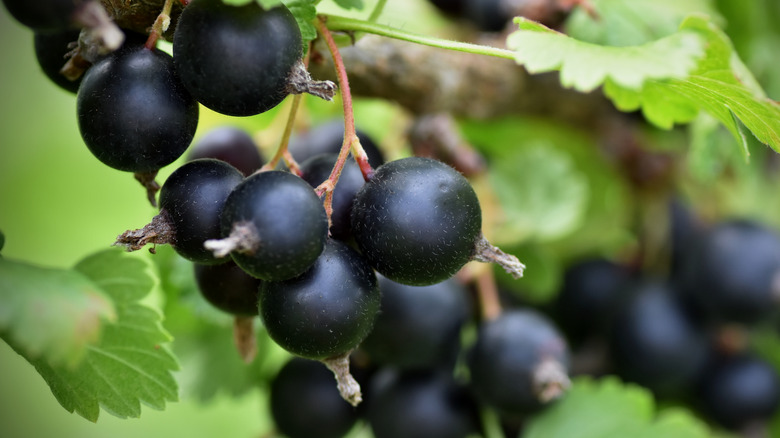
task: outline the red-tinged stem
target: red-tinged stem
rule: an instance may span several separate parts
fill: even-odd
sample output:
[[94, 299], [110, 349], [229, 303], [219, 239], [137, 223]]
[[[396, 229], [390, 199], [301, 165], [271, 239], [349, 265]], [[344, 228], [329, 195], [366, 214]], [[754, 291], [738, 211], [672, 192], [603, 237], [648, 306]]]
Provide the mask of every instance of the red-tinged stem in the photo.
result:
[[477, 294], [481, 310], [483, 320], [487, 321], [495, 319], [502, 313], [502, 308], [495, 279], [494, 273], [492, 269], [485, 269], [478, 274], [476, 280]]
[[323, 185], [325, 190], [334, 188], [351, 149], [356, 161], [360, 168], [365, 180], [370, 180], [373, 175], [373, 170], [368, 162], [367, 156], [356, 134], [354, 119], [354, 112], [348, 78], [343, 60], [332, 35], [326, 25], [327, 17], [320, 16], [315, 21], [315, 25], [326, 43], [333, 59], [342, 96], [345, 128], [344, 133], [344, 138], [338, 159], [328, 180]]
[[146, 49], [151, 49], [155, 48], [158, 40], [168, 28], [170, 24], [170, 15], [173, 3], [173, 0], [165, 0], [163, 7], [163, 9], [156, 19], [153, 25], [145, 45]]
[[289, 150], [285, 150], [283, 155], [283, 159], [289, 170], [294, 174], [298, 176], [302, 176], [302, 171], [299, 165], [292, 155], [290, 154]]

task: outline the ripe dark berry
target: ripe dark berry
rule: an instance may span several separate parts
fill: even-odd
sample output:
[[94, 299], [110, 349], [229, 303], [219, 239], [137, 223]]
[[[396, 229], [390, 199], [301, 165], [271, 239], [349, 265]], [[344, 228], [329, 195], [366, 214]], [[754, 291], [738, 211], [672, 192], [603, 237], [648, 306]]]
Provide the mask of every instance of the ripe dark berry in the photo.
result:
[[[291, 139], [289, 144], [288, 149], [293, 157], [297, 162], [301, 163], [317, 155], [328, 153], [339, 153], [344, 139], [344, 122], [340, 120], [334, 120], [317, 126], [305, 132], [300, 133]], [[384, 158], [381, 151], [369, 135], [360, 130], [356, 130], [356, 134], [368, 158], [369, 163], [373, 168], [377, 168], [384, 163]]]
[[157, 49], [150, 50], [142, 46], [125, 46], [92, 66], [85, 75], [79, 90], [77, 101], [78, 124], [82, 137], [92, 153], [101, 161], [112, 168], [135, 173], [147, 173], [154, 172], [177, 159], [188, 147], [194, 135], [198, 120], [198, 105], [182, 85], [174, 69], [172, 57]]
[[43, 72], [50, 80], [61, 88], [72, 93], [77, 93], [82, 77], [72, 81], [66, 78], [60, 71], [67, 60], [66, 56], [72, 49], [69, 44], [78, 42], [80, 31], [77, 29], [67, 29], [69, 30], [54, 32], [36, 32], [34, 38], [34, 47], [37, 60]]
[[192, 0], [184, 10], [178, 22], [173, 44], [176, 65], [186, 87], [199, 102], [214, 111], [233, 116], [247, 116], [261, 113], [277, 105], [288, 95], [288, 78], [294, 66], [301, 58], [302, 40], [298, 25], [292, 13], [282, 4], [266, 11], [256, 1], [240, 6], [226, 4], [219, 0]]
[[198, 289], [206, 300], [215, 307], [230, 314], [240, 316], [256, 316], [258, 312], [258, 290], [262, 281], [247, 274], [233, 262], [228, 262], [222, 264], [214, 265], [194, 264], [194, 272]]
[[286, 350], [297, 355], [314, 359], [323, 359], [341, 355], [355, 348], [370, 332], [380, 304], [380, 294], [375, 274], [369, 265], [357, 252], [336, 240], [328, 239], [325, 249], [310, 269], [299, 276], [288, 280], [276, 282], [264, 282], [260, 289], [260, 314], [270, 337]]
[[227, 236], [248, 228], [248, 240], [245, 248], [232, 251], [231, 255], [235, 262], [251, 275], [265, 280], [274, 281], [286, 280], [301, 274], [308, 269], [322, 253], [327, 235], [328, 224], [326, 214], [322, 203], [313, 190], [304, 180], [290, 173], [279, 171], [270, 171], [252, 175], [247, 178], [230, 193], [224, 207], [221, 219], [222, 235]]
[[629, 279], [629, 273], [626, 268], [603, 258], [594, 258], [579, 262], [569, 267], [565, 273], [562, 287], [557, 297], [555, 305], [556, 316], [570, 341], [579, 342], [590, 336], [603, 334], [607, 327], [607, 322], [612, 316], [616, 307], [621, 302], [621, 295]]
[[372, 381], [371, 396], [368, 402], [367, 415], [371, 428], [376, 438], [464, 438], [477, 432], [475, 404], [464, 388], [460, 386], [446, 374], [428, 371], [417, 371], [397, 372], [391, 368], [376, 375]]
[[501, 412], [509, 416], [524, 415], [538, 410], [545, 403], [559, 396], [569, 383], [567, 375], [568, 359], [568, 348], [564, 339], [553, 324], [542, 315], [532, 310], [515, 310], [503, 313], [495, 319], [483, 323], [479, 329], [478, 338], [468, 357], [468, 365], [471, 372], [471, 385], [480, 400], [496, 408]]
[[432, 368], [438, 366], [451, 366], [459, 351], [461, 330], [469, 314], [469, 305], [467, 299], [467, 291], [456, 280], [452, 279], [430, 286], [419, 287], [400, 284], [379, 275], [379, 284], [382, 295], [380, 310], [372, 331], [360, 346], [371, 358], [379, 364], [408, 368]]
[[463, 15], [464, 10], [464, 6], [467, 0], [430, 0], [430, 2], [440, 10], [446, 14], [450, 15], [454, 17], [459, 17]]
[[618, 372], [623, 378], [640, 384], [663, 396], [677, 396], [688, 390], [701, 371], [708, 354], [708, 340], [706, 334], [686, 315], [676, 293], [666, 285], [649, 280], [635, 285], [628, 291], [629, 297], [616, 314], [610, 334], [610, 349]]
[[83, 4], [88, 2], [85, 0], [50, 0], [40, 1], [18, 0], [3, 0], [4, 5], [12, 16], [23, 25], [36, 30], [54, 31], [55, 30], [63, 30], [73, 25], [73, 17], [78, 8]]
[[188, 160], [194, 160], [200, 158], [214, 158], [225, 162], [236, 168], [245, 176], [249, 176], [263, 166], [264, 160], [257, 145], [249, 134], [240, 128], [229, 126], [223, 126], [211, 130], [193, 143], [188, 154]]
[[[330, 232], [333, 237], [343, 241], [348, 241], [352, 237], [350, 219], [353, 202], [356, 194], [364, 184], [364, 180], [361, 170], [353, 159], [346, 162], [333, 192], [331, 222]], [[301, 177], [315, 188], [328, 178], [338, 158], [338, 154], [320, 154], [309, 159], [301, 164]]]
[[228, 195], [244, 178], [238, 170], [226, 163], [215, 159], [201, 159], [186, 163], [171, 174], [163, 185], [160, 195], [160, 208], [165, 211], [172, 224], [175, 235], [173, 246], [178, 254], [192, 262], [209, 264], [225, 262], [225, 258], [215, 258], [212, 252], [204, 248], [204, 242], [209, 239], [218, 239], [221, 235], [220, 217]]
[[780, 405], [780, 378], [772, 366], [759, 358], [747, 355], [734, 356], [736, 357], [721, 358], [712, 365], [700, 383], [699, 398], [705, 413], [718, 423], [730, 429], [742, 431], [753, 425], [767, 421], [774, 416]]
[[776, 313], [780, 271], [780, 237], [773, 231], [759, 223], [746, 221], [733, 221], [720, 224], [709, 231], [691, 251], [685, 261], [682, 274], [683, 290], [688, 300], [709, 319], [719, 322], [732, 322], [750, 324], [765, 320]]
[[379, 167], [371, 180], [364, 185], [355, 198], [351, 219], [353, 234], [359, 247], [374, 268], [383, 275], [397, 282], [412, 285], [429, 285], [448, 279], [476, 254], [475, 245], [481, 235], [481, 211], [476, 194], [466, 179], [452, 168], [438, 161], [426, 158], [412, 157], [386, 163]]
[[503, 0], [464, 0], [465, 4], [465, 12], [464, 16], [480, 30], [487, 32], [498, 32], [504, 29], [512, 17], [511, 13], [506, 8]]
[[332, 372], [321, 363], [301, 358], [293, 358], [284, 365], [271, 383], [270, 394], [270, 410], [276, 426], [283, 435], [290, 438], [339, 438], [347, 434], [358, 419], [357, 411], [340, 397]]

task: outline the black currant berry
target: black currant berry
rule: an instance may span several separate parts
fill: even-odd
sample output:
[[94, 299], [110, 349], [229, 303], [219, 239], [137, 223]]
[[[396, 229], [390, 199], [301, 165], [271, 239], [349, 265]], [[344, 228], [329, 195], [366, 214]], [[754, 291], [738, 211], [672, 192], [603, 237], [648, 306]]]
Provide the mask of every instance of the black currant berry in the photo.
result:
[[720, 224], [709, 231], [689, 253], [682, 274], [683, 290], [689, 302], [711, 320], [719, 322], [732, 322], [750, 324], [765, 320], [776, 313], [778, 298], [780, 294], [780, 238], [775, 232], [756, 222], [744, 221], [733, 221]]
[[456, 358], [460, 344], [460, 331], [469, 314], [469, 305], [467, 299], [467, 291], [456, 280], [452, 279], [433, 285], [420, 287], [400, 284], [378, 275], [382, 297], [380, 311], [372, 331], [361, 345], [361, 350], [365, 351], [371, 359], [379, 364], [408, 368], [431, 368], [439, 366], [451, 366]]
[[[340, 120], [334, 120], [317, 126], [292, 138], [289, 144], [288, 149], [295, 160], [299, 163], [301, 163], [317, 155], [328, 153], [339, 153], [343, 143], [344, 135], [344, 122]], [[369, 163], [372, 168], [376, 168], [384, 163], [384, 158], [382, 152], [368, 134], [360, 130], [356, 130], [356, 134], [368, 158]]]
[[[331, 222], [330, 232], [333, 237], [343, 241], [348, 241], [352, 237], [350, 219], [353, 202], [356, 194], [364, 184], [364, 180], [361, 170], [354, 160], [350, 159], [345, 163], [341, 174], [333, 192]], [[320, 154], [309, 159], [301, 164], [301, 177], [315, 188], [328, 179], [338, 158], [338, 154]]]
[[615, 315], [609, 339], [611, 353], [618, 372], [624, 379], [638, 383], [663, 396], [676, 396], [685, 393], [699, 375], [708, 356], [709, 346], [708, 337], [686, 314], [675, 291], [664, 284], [648, 280], [630, 287], [627, 292], [629, 296]]
[[230, 314], [240, 316], [256, 316], [258, 312], [257, 302], [259, 288], [262, 281], [247, 274], [233, 262], [229, 262], [215, 265], [194, 264], [194, 272], [198, 289], [206, 300], [215, 307]]
[[77, 43], [81, 31], [77, 29], [69, 29], [64, 31], [52, 32], [37, 32], [34, 36], [34, 47], [37, 60], [42, 71], [50, 80], [61, 88], [72, 93], [77, 93], [83, 75], [76, 80], [70, 80], [63, 75], [60, 71], [67, 61], [66, 55], [74, 48], [69, 45], [72, 43]]
[[459, 385], [449, 376], [443, 373], [428, 371], [413, 371], [399, 372], [388, 368], [375, 376], [372, 381], [371, 396], [368, 401], [367, 416], [375, 438], [464, 438], [477, 432], [476, 407], [465, 388]]
[[567, 375], [568, 359], [568, 348], [564, 339], [553, 324], [545, 317], [533, 310], [514, 310], [503, 313], [495, 319], [483, 323], [479, 329], [477, 341], [468, 356], [468, 365], [471, 372], [471, 385], [480, 400], [509, 416], [523, 415], [536, 411], [546, 403], [559, 396], [570, 385]]
[[211, 130], [192, 144], [188, 156], [189, 161], [201, 158], [213, 158], [226, 162], [242, 172], [243, 176], [248, 176], [261, 168], [265, 162], [258, 147], [250, 135], [242, 129], [230, 126], [223, 126]]
[[464, 16], [480, 30], [487, 32], [498, 32], [504, 29], [512, 17], [510, 12], [504, 8], [504, 0], [464, 0], [465, 6], [465, 12]]
[[313, 190], [304, 180], [288, 172], [270, 171], [252, 175], [239, 184], [228, 196], [221, 219], [222, 235], [238, 239], [239, 244], [228, 248], [234, 261], [251, 275], [265, 280], [274, 281], [286, 280], [301, 274], [311, 266], [323, 251], [328, 229], [327, 217], [322, 203]]
[[247, 116], [262, 113], [279, 104], [288, 94], [288, 79], [295, 64], [301, 59], [302, 39], [298, 25], [292, 13], [283, 4], [267, 10], [254, 1], [241, 6], [230, 5], [218, 0], [192, 0], [180, 16], [173, 42], [174, 59], [185, 86], [200, 103], [215, 111], [232, 116]]
[[461, 17], [464, 12], [466, 0], [430, 0], [430, 4], [431, 3], [444, 13], [454, 17]]
[[591, 336], [603, 334], [607, 327], [607, 322], [613, 314], [616, 306], [620, 303], [622, 293], [630, 278], [630, 273], [626, 268], [603, 258], [595, 258], [581, 261], [569, 267], [564, 274], [563, 284], [555, 302], [555, 310], [557, 319], [570, 341], [580, 342]]
[[46, 30], [44, 31], [63, 30], [73, 26], [74, 15], [79, 8], [89, 0], [45, 0], [41, 1], [19, 0], [3, 0], [4, 5], [12, 16], [23, 25], [36, 30]]
[[160, 195], [160, 207], [166, 214], [173, 227], [174, 235], [173, 247], [181, 256], [193, 262], [206, 264], [221, 263], [227, 260], [226, 258], [215, 258], [212, 252], [204, 247], [204, 242], [209, 239], [217, 239], [221, 237], [221, 227], [220, 220], [222, 211], [228, 196], [232, 191], [244, 178], [239, 171], [227, 163], [214, 159], [199, 159], [184, 164], [172, 173], [163, 185]]
[[264, 282], [260, 289], [260, 315], [271, 338], [287, 351], [300, 356], [315, 359], [324, 359], [345, 354], [357, 346], [370, 332], [380, 305], [380, 294], [375, 274], [369, 265], [357, 252], [336, 240], [328, 239], [323, 252], [310, 269], [299, 276], [288, 280]]
[[374, 268], [383, 275], [397, 282], [412, 285], [428, 285], [438, 283], [451, 277], [467, 262], [473, 258], [476, 252], [475, 245], [481, 237], [481, 211], [477, 196], [467, 180], [452, 168], [438, 161], [426, 158], [412, 157], [386, 163], [379, 167], [371, 180], [364, 185], [355, 198], [351, 220], [353, 234], [359, 247]]
[[772, 418], [776, 413], [780, 404], [780, 377], [771, 365], [758, 358], [747, 355], [734, 356], [736, 357], [721, 358], [712, 365], [699, 384], [699, 399], [706, 414], [723, 426], [734, 430], [743, 431]]
[[148, 49], [143, 46], [125, 46], [92, 66], [85, 75], [79, 90], [77, 101], [78, 124], [82, 137], [92, 153], [101, 161], [112, 168], [135, 173], [148, 173], [156, 171], [177, 159], [188, 147], [194, 135], [198, 121], [198, 105], [179, 81], [171, 57], [158, 49]]
[[326, 366], [319, 362], [300, 358], [292, 358], [281, 369], [271, 383], [270, 394], [270, 411], [278, 430], [285, 436], [291, 438], [339, 438], [347, 434], [358, 419], [357, 411], [341, 398], [336, 386], [333, 374]]

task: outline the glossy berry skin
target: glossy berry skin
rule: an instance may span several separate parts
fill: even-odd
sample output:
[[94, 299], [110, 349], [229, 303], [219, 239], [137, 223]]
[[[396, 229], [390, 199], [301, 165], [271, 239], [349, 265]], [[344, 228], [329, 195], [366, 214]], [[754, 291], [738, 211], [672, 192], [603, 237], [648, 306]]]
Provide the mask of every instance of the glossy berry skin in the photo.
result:
[[711, 321], [750, 324], [766, 320], [776, 313], [778, 290], [778, 279], [780, 275], [780, 237], [772, 230], [756, 222], [737, 220], [722, 223], [712, 229], [702, 237], [686, 258], [682, 274], [683, 290], [689, 303]]
[[250, 135], [245, 131], [239, 128], [230, 126], [222, 126], [211, 130], [195, 141], [191, 147], [187, 157], [189, 161], [201, 158], [213, 158], [226, 162], [240, 171], [244, 176], [248, 176], [261, 168], [265, 161], [262, 156], [259, 149]]
[[471, 386], [481, 401], [496, 408], [510, 417], [535, 412], [543, 406], [534, 390], [535, 373], [544, 360], [554, 360], [564, 368], [568, 366], [569, 354], [566, 342], [552, 322], [538, 312], [528, 309], [507, 311], [495, 319], [483, 323], [479, 329], [477, 340], [468, 357], [468, 365], [471, 372]]
[[171, 163], [183, 154], [193, 138], [198, 122], [198, 105], [179, 81], [170, 56], [157, 49], [150, 50], [140, 46], [125, 46], [92, 66], [85, 75], [80, 86], [77, 99], [78, 124], [83, 139], [90, 150], [101, 162], [115, 169], [138, 173], [153, 172]]
[[339, 438], [345, 436], [357, 421], [358, 415], [356, 410], [341, 398], [332, 372], [319, 362], [301, 358], [292, 358], [281, 369], [271, 383], [270, 394], [270, 412], [279, 432], [289, 438]]
[[427, 370], [398, 372], [390, 367], [372, 378], [371, 396], [368, 401], [367, 410], [368, 421], [376, 438], [465, 438], [477, 432], [475, 403], [463, 387], [454, 382], [451, 377], [445, 374]]
[[235, 116], [246, 116], [258, 114], [273, 108], [288, 95], [287, 87], [288, 77], [294, 65], [301, 58], [302, 42], [300, 31], [294, 16], [283, 4], [266, 11], [256, 1], [240, 6], [227, 5], [220, 0], [193, 0], [183, 11], [178, 23], [173, 43], [175, 61], [185, 86], [200, 103], [219, 113]]
[[467, 262], [473, 257], [476, 243], [481, 234], [481, 212], [477, 196], [467, 180], [459, 173], [445, 164], [428, 158], [412, 157], [386, 163], [379, 167], [371, 180], [364, 185], [355, 198], [351, 219], [353, 235], [360, 249], [371, 264], [379, 273], [399, 283], [422, 286], [438, 283], [451, 277]]
[[72, 50], [67, 46], [73, 42], [77, 42], [79, 38], [80, 30], [76, 29], [67, 29], [67, 30], [55, 32], [37, 32], [34, 36], [34, 47], [37, 61], [43, 73], [55, 84], [61, 88], [76, 95], [83, 76], [73, 82], [60, 73], [60, 69], [64, 66], [67, 60], [65, 55]]
[[703, 368], [708, 356], [708, 337], [685, 312], [675, 291], [665, 284], [650, 279], [633, 285], [628, 292], [629, 297], [616, 313], [609, 337], [610, 349], [618, 374], [625, 379], [642, 385], [663, 396], [675, 396], [687, 392]]
[[603, 334], [607, 328], [607, 324], [621, 300], [621, 296], [630, 279], [630, 273], [625, 267], [603, 258], [593, 258], [580, 261], [568, 267], [564, 275], [563, 284], [556, 299], [555, 306], [556, 317], [570, 341], [580, 342], [591, 336], [597, 336]]
[[238, 170], [226, 163], [215, 159], [201, 159], [186, 163], [171, 174], [163, 185], [160, 194], [160, 208], [167, 213], [175, 231], [175, 241], [173, 247], [179, 255], [193, 262], [209, 264], [226, 262], [227, 258], [216, 259], [212, 252], [204, 248], [204, 242], [209, 239], [219, 239], [221, 235], [220, 217], [228, 196], [235, 187], [244, 180], [243, 176]]
[[3, 4], [11, 15], [22, 24], [37, 31], [60, 31], [73, 26], [72, 22], [74, 14], [79, 6], [86, 2], [86, 0], [42, 0], [37, 1], [23, 0], [3, 0]]
[[[341, 120], [333, 120], [319, 125], [307, 131], [294, 136], [290, 141], [288, 149], [295, 160], [299, 163], [301, 163], [315, 156], [326, 153], [333, 153], [338, 154], [342, 146], [344, 137], [344, 122]], [[374, 168], [381, 166], [385, 161], [381, 151], [371, 137], [364, 132], [358, 129], [356, 133], [367, 156], [370, 165]]]
[[727, 428], [737, 431], [746, 430], [749, 426], [770, 420], [776, 413], [780, 404], [780, 378], [774, 368], [763, 360], [753, 356], [744, 354], [732, 357], [720, 358], [711, 365], [700, 382], [698, 396], [704, 412], [714, 421]]
[[378, 275], [382, 295], [380, 311], [371, 333], [360, 346], [375, 363], [403, 368], [420, 368], [449, 367], [453, 364], [459, 350], [461, 330], [469, 315], [469, 305], [465, 288], [453, 278], [434, 285], [418, 287], [400, 284]]
[[287, 351], [300, 356], [313, 359], [323, 359], [343, 354], [355, 348], [371, 331], [380, 303], [380, 293], [374, 271], [357, 252], [339, 241], [329, 239], [322, 254], [308, 271], [290, 280], [275, 282], [264, 282], [260, 289], [259, 307], [262, 320], [271, 338]]
[[322, 253], [327, 235], [328, 223], [323, 205], [310, 186], [300, 178], [287, 172], [277, 171], [267, 171], [248, 177], [229, 194], [221, 218], [222, 236], [228, 236], [235, 224], [250, 223], [259, 238], [259, 246], [251, 253], [242, 253], [234, 251], [231, 255], [235, 262], [251, 275], [268, 281], [281, 281], [300, 275], [309, 268]]
[[[364, 184], [364, 179], [361, 171], [354, 160], [350, 159], [345, 163], [341, 174], [333, 192], [331, 222], [330, 230], [332, 237], [344, 241], [348, 240], [352, 237], [350, 219], [353, 202], [356, 194]], [[331, 172], [337, 160], [338, 154], [320, 154], [301, 163], [301, 177], [315, 188], [329, 178]]]
[[240, 316], [256, 316], [258, 312], [257, 304], [259, 287], [262, 281], [247, 274], [239, 267], [233, 261], [215, 265], [194, 264], [194, 272], [197, 286], [203, 297], [213, 306], [229, 314]]

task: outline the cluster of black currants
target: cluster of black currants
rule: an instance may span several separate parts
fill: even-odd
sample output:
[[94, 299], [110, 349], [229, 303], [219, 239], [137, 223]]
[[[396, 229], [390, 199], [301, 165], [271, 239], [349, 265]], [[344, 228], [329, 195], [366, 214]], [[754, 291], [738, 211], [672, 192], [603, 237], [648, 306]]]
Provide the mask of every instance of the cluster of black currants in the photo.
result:
[[[358, 346], [374, 361], [386, 360], [425, 369], [447, 355], [451, 366], [457, 357], [460, 328], [467, 315], [464, 293], [453, 286], [452, 277], [470, 260], [497, 262], [519, 277], [523, 264], [489, 244], [481, 235], [481, 211], [477, 197], [467, 180], [451, 167], [433, 159], [413, 157], [383, 163], [381, 152], [361, 133], [367, 154], [380, 164], [368, 182], [354, 160], [347, 162], [334, 188], [330, 222], [316, 188], [328, 179], [338, 157], [343, 138], [344, 130], [331, 123], [291, 142], [290, 153], [302, 161], [299, 176], [287, 171], [247, 169], [248, 177], [228, 162], [209, 157], [236, 160], [236, 164], [263, 163], [251, 138], [242, 131], [227, 127], [210, 132], [194, 145], [189, 161], [169, 175], [160, 192], [160, 213], [144, 228], [120, 234], [117, 243], [135, 251], [147, 244], [171, 244], [178, 254], [195, 263], [195, 275], [201, 292], [214, 306], [244, 319], [259, 315], [270, 338], [292, 354], [325, 363], [337, 377], [339, 394], [354, 405], [362, 399], [359, 385], [349, 373], [349, 356]], [[385, 299], [394, 297], [383, 281], [403, 289], [410, 302], [394, 305], [402, 307], [397, 316]], [[529, 381], [527, 391], [544, 391], [549, 382], [539, 378], [537, 384]], [[524, 369], [513, 369], [506, 372], [535, 374], [528, 366]], [[544, 347], [545, 358], [562, 349]], [[527, 339], [531, 349], [544, 340]], [[480, 354], [474, 354], [475, 370], [480, 366]], [[495, 370], [477, 372], [491, 377]]]
[[[247, 116], [261, 113], [277, 105], [289, 94], [307, 92], [331, 99], [336, 89], [334, 83], [312, 81], [302, 62], [302, 39], [298, 25], [292, 13], [283, 4], [267, 10], [255, 2], [233, 7], [218, 0], [191, 0], [184, 9], [175, 26], [172, 56], [155, 47], [167, 25], [160, 23], [161, 29], [153, 28], [150, 35], [120, 30], [111, 20], [98, 0], [49, 0], [34, 3], [17, 0], [2, 0], [15, 19], [35, 30], [35, 52], [43, 71], [59, 86], [77, 94], [78, 126], [84, 142], [95, 157], [112, 168], [132, 173], [147, 189], [149, 199], [154, 206], [158, 187], [154, 179], [158, 170], [179, 158], [190, 145], [198, 125], [199, 103], [217, 112], [233, 116]], [[95, 14], [104, 19], [96, 24], [89, 21]], [[107, 25], [112, 25], [118, 36], [104, 30]]]
[[[750, 349], [748, 338], [752, 330], [775, 323], [780, 296], [780, 237], [770, 228], [756, 221], [730, 220], [706, 227], [679, 204], [674, 204], [672, 210], [671, 270], [669, 277], [661, 278], [603, 259], [592, 259], [575, 264], [568, 269], [554, 312], [584, 365], [577, 372], [602, 374], [613, 373], [650, 389], [660, 398], [685, 403], [722, 427], [741, 432], [761, 430], [780, 407], [780, 377], [769, 363]], [[599, 350], [607, 353], [595, 367], [587, 359], [599, 356]]]

